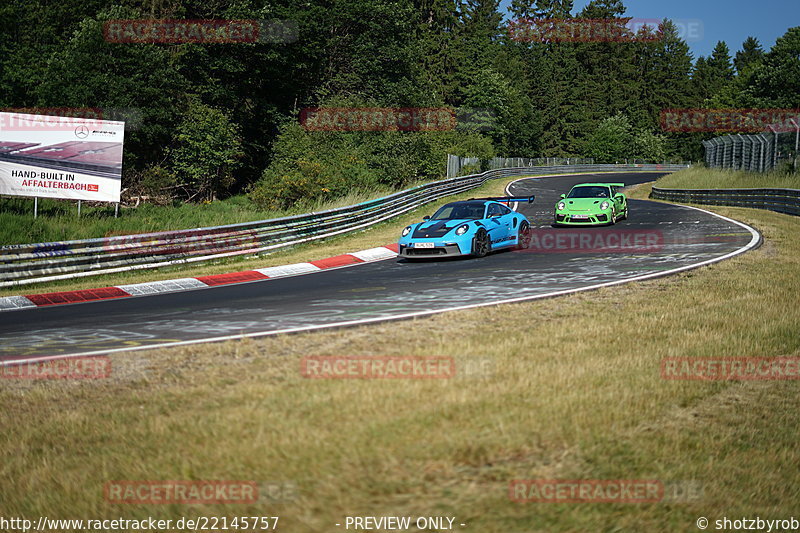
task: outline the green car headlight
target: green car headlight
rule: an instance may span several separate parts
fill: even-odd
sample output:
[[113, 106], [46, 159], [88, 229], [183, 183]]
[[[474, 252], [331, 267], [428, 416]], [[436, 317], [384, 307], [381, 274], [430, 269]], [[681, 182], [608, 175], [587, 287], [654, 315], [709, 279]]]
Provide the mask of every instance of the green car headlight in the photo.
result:
[[605, 210], [608, 209], [609, 205], [609, 201], [605, 201], [600, 204], [600, 208], [601, 210]]
[[562, 210], [565, 209], [565, 202], [561, 201], [563, 202], [558, 202], [557, 207], [558, 210]]
[[409, 225], [402, 230], [402, 235], [403, 237], [407, 236], [410, 232], [411, 231], [411, 227]]
[[465, 224], [460, 226], [455, 230], [456, 235], [462, 235], [467, 232], [468, 228], [469, 228], [468, 225]]

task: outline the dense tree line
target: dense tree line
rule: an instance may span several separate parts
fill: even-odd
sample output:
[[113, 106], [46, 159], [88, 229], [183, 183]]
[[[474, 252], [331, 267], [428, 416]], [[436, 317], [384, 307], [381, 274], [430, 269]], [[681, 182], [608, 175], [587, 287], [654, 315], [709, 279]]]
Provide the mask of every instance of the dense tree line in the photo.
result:
[[[702, 135], [666, 133], [659, 128], [660, 111], [666, 108], [721, 107], [800, 107], [800, 28], [792, 28], [767, 52], [751, 37], [733, 54], [724, 41], [717, 44], [711, 56], [694, 59], [675, 25], [667, 21], [646, 35], [609, 42], [566, 42], [519, 38], [500, 14], [498, 0], [307, 0], [303, 2], [251, 0], [215, 1], [201, 0], [71, 0], [33, 0], [0, 6], [0, 108], [101, 108], [128, 119], [123, 186], [200, 200], [247, 191], [260, 202], [275, 207], [381, 185], [393, 187], [442, 175], [446, 153], [481, 156], [593, 156], [604, 162], [625, 157], [652, 159], [700, 159]], [[309, 131], [298, 123], [301, 109], [322, 106], [359, 107], [446, 107], [453, 110], [488, 109], [495, 116], [490, 128], [459, 127], [450, 131], [341, 132]], [[230, 44], [109, 42], [104, 36], [104, 23], [121, 19], [243, 19], [292, 21], [297, 34], [283, 42], [253, 42]], [[510, 19], [619, 19], [624, 32], [625, 7], [622, 0], [594, 0], [577, 13], [570, 0], [513, 0]]]

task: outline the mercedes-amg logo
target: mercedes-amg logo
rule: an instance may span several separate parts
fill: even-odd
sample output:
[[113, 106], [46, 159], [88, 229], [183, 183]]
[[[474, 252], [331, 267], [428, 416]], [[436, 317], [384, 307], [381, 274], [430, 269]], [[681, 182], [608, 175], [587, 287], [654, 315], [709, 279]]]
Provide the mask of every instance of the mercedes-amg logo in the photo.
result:
[[88, 137], [89, 133], [89, 129], [85, 125], [81, 125], [76, 128], [75, 133], [76, 137], [83, 139], [84, 138]]

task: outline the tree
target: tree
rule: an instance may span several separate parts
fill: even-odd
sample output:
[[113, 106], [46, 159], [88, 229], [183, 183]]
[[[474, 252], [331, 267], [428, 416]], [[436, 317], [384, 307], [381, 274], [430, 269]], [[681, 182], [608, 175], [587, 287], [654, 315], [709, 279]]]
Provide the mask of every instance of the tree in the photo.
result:
[[486, 133], [492, 139], [497, 150], [502, 154], [532, 154], [538, 151], [538, 137], [539, 133], [530, 100], [513, 86], [508, 79], [491, 69], [484, 69], [477, 73], [474, 80], [466, 89], [465, 107], [480, 110], [487, 110], [495, 115], [495, 125]]
[[623, 112], [628, 114], [631, 106], [630, 95], [639, 93], [641, 80], [635, 75], [635, 55], [637, 48], [627, 27], [629, 19], [624, 17], [625, 8], [621, 0], [592, 0], [577, 16], [582, 19], [601, 20], [613, 29], [613, 35], [622, 36], [616, 39], [575, 43], [576, 57], [580, 66], [577, 71], [576, 87], [584, 105], [576, 117], [578, 124], [579, 142], [585, 137], [604, 119]]
[[747, 91], [758, 105], [765, 107], [800, 108], [800, 27], [795, 27], [788, 30], [782, 37], [778, 38], [774, 46], [765, 56], [761, 64], [753, 70], [753, 79]]
[[[501, 28], [502, 17], [498, 11], [499, 0], [464, 0], [461, 13], [462, 35], [460, 42], [463, 52], [464, 68], [459, 71], [460, 76], [459, 83], [462, 89], [468, 86], [472, 78], [480, 71], [492, 67], [501, 47], [500, 37], [502, 33]], [[466, 97], [466, 92], [461, 94]]]
[[452, 0], [421, 0], [418, 5], [419, 22], [417, 29], [416, 48], [415, 52], [419, 62], [419, 67], [416, 71], [418, 84], [422, 89], [422, 105], [438, 105], [442, 103], [455, 106], [460, 103], [461, 88], [459, 84], [459, 72], [464, 68], [465, 60], [464, 48], [460, 45], [462, 37], [462, 28], [460, 16], [456, 3]]
[[693, 82], [698, 100], [698, 104], [702, 105], [706, 100], [711, 98], [725, 88], [734, 79], [734, 71], [728, 48], [724, 41], [719, 41], [716, 45], [710, 57], [706, 58], [698, 58], [693, 75]]
[[632, 127], [628, 118], [621, 113], [602, 121], [597, 128], [586, 140], [584, 153], [589, 157], [593, 157], [596, 163], [613, 163], [626, 158], [632, 158], [631, 148], [633, 137], [631, 132]]
[[634, 132], [631, 147], [631, 154], [633, 158], [644, 160], [650, 162], [662, 162], [666, 157], [666, 138], [662, 135], [654, 134], [650, 129], [642, 128]]
[[646, 122], [640, 126], [655, 127], [658, 123], [661, 111], [668, 108], [688, 107], [692, 101], [692, 88], [690, 82], [690, 74], [692, 70], [692, 56], [687, 43], [679, 36], [677, 28], [673, 22], [665, 19], [658, 28], [658, 40], [641, 42], [641, 51], [637, 54], [638, 58], [649, 57], [649, 62], [642, 65], [635, 76], [641, 80], [641, 89], [639, 103], [646, 113]]
[[724, 41], [719, 41], [716, 45], [707, 61], [708, 67], [712, 69], [719, 79], [725, 82], [732, 80], [734, 75], [734, 71], [728, 46]]
[[136, 124], [130, 123], [126, 132], [125, 169], [140, 168], [163, 157], [163, 146], [169, 145], [174, 124], [179, 119], [174, 101], [187, 89], [187, 83], [179, 71], [178, 58], [167, 49], [155, 44], [108, 43], [103, 37], [103, 23], [109, 20], [140, 17], [139, 12], [117, 7], [112, 7], [82, 21], [72, 36], [49, 57], [43, 79], [34, 89], [39, 106], [50, 107], [101, 108], [107, 111], [118, 109], [132, 109], [137, 111], [139, 116]]
[[738, 74], [742, 75], [746, 69], [751, 68], [763, 59], [764, 53], [763, 49], [757, 39], [751, 36], [743, 42], [742, 49], [736, 53], [734, 60], [734, 65]]
[[191, 199], [197, 197], [212, 200], [227, 192], [234, 182], [233, 173], [239, 165], [242, 154], [238, 128], [223, 111], [204, 105], [196, 98], [190, 97], [182, 119], [176, 128], [175, 145], [169, 151], [171, 165], [180, 179], [188, 180], [188, 188], [192, 193]]
[[519, 19], [526, 18], [567, 18], [571, 16], [571, 12], [573, 8], [574, 0], [512, 0], [508, 9], [514, 17]]
[[311, 10], [320, 18], [317, 24], [324, 37], [322, 44], [323, 63], [322, 79], [314, 82], [317, 86], [317, 101], [340, 95], [366, 98], [389, 105], [414, 105], [421, 98], [418, 87], [414, 84], [417, 56], [414, 40], [416, 27], [415, 9], [411, 0], [342, 0], [329, 4], [322, 2], [312, 2]]

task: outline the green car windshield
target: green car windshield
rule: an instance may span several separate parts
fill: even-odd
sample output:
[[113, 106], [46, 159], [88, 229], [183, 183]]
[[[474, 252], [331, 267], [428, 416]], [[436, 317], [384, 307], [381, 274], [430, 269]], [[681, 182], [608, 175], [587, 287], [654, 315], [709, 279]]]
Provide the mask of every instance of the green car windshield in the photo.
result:
[[573, 188], [567, 196], [567, 198], [610, 198], [608, 187], [598, 186], [582, 186]]
[[484, 214], [484, 207], [483, 203], [475, 203], [471, 204], [448, 204], [439, 209], [430, 219], [434, 220], [471, 219], [482, 219]]

